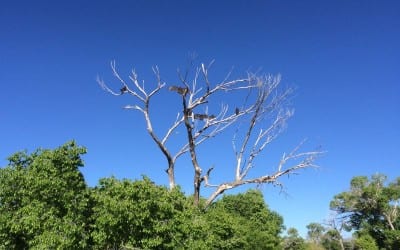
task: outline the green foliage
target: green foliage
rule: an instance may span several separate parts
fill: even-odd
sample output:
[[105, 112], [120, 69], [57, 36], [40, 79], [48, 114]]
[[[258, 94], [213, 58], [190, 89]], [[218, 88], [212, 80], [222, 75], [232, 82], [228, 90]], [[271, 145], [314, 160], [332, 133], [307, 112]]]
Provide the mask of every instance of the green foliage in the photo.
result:
[[281, 216], [276, 213], [269, 210], [260, 192], [255, 190], [250, 190], [243, 194], [231, 195], [226, 195], [220, 200], [216, 202], [212, 208], [208, 212], [212, 218], [208, 220], [213, 221], [217, 221], [217, 217], [224, 214], [232, 222], [225, 226], [233, 227], [231, 231], [234, 237], [230, 237], [239, 245], [232, 244], [232, 247], [224, 248], [225, 249], [240, 249], [275, 249], [280, 243], [279, 235], [283, 229], [283, 220]]
[[305, 250], [307, 249], [307, 245], [304, 240], [304, 239], [299, 236], [297, 229], [293, 228], [289, 228], [287, 231], [287, 235], [284, 239], [283, 244], [283, 249], [286, 250]]
[[347, 225], [349, 230], [353, 229], [358, 232], [362, 232], [362, 238], [361, 242], [369, 242], [369, 238], [365, 238], [367, 234], [374, 239], [379, 248], [383, 248], [393, 246], [398, 246], [400, 242], [399, 232], [400, 228], [400, 210], [398, 206], [400, 199], [400, 178], [386, 185], [386, 176], [378, 174], [373, 176], [369, 179], [365, 176], [354, 177], [351, 181], [350, 190], [336, 195], [330, 205], [332, 209], [336, 211], [345, 218], [348, 218]]
[[327, 250], [324, 247], [319, 244], [311, 242], [307, 242], [306, 245], [305, 249], [308, 250]]
[[171, 249], [176, 243], [174, 236], [175, 231], [179, 231], [177, 220], [183, 211], [186, 203], [184, 195], [177, 189], [170, 192], [164, 187], [157, 186], [147, 178], [136, 181], [124, 180], [120, 181], [114, 178], [105, 178], [100, 180], [99, 185], [91, 191], [94, 199], [93, 218], [93, 230], [92, 234], [94, 242], [99, 249], [103, 249], [118, 248], [122, 246], [128, 246], [146, 249]]
[[400, 230], [385, 230], [384, 233], [385, 237], [384, 242], [386, 249], [400, 249]]
[[338, 231], [334, 229], [330, 229], [322, 236], [321, 240], [321, 244], [325, 249], [330, 250], [340, 250], [342, 249], [340, 244], [341, 238], [341, 236]]
[[357, 238], [355, 241], [354, 249], [357, 250], [377, 250], [379, 249], [373, 237], [368, 234], [366, 234]]
[[38, 150], [31, 154], [20, 152], [10, 156], [8, 166], [0, 169], [0, 249], [279, 249], [281, 241], [280, 234], [283, 229], [282, 217], [268, 208], [260, 192], [252, 190], [242, 194], [226, 195], [207, 208], [193, 206], [192, 198], [187, 198], [177, 187], [171, 191], [164, 187], [155, 184], [145, 177], [141, 180], [118, 180], [112, 177], [99, 180], [99, 184], [93, 188], [88, 188], [79, 169], [83, 164], [81, 157], [87, 149], [77, 146], [74, 142], [70, 142], [53, 150]]
[[276, 249], [280, 242], [279, 235], [283, 227], [282, 217], [268, 209], [260, 192], [251, 190], [243, 194], [225, 196], [210, 207], [205, 211], [197, 207], [192, 206], [192, 201], [184, 196], [178, 189], [170, 191], [163, 187], [157, 186], [145, 177], [142, 181], [117, 180], [113, 178], [100, 179], [100, 185], [92, 190], [95, 203], [93, 217], [93, 240], [97, 248], [102, 249], [109, 248], [132, 247], [148, 249]]
[[276, 213], [269, 210], [264, 200], [262, 194], [258, 191], [250, 190], [245, 193], [234, 195], [225, 195], [205, 210], [194, 207], [185, 210], [185, 213], [181, 217], [180, 226], [181, 239], [179, 244], [176, 245], [175, 249], [278, 249], [281, 240], [279, 235], [283, 227], [283, 222], [281, 217]]
[[307, 235], [308, 233], [308, 237], [312, 242], [316, 243], [320, 242], [322, 236], [325, 230], [325, 229], [321, 224], [317, 223], [311, 223], [306, 226], [306, 227], [308, 230]]
[[242, 229], [240, 222], [242, 221], [240, 217], [234, 215], [220, 206], [216, 206], [205, 212], [201, 212], [192, 219], [197, 222], [197, 226], [201, 226], [196, 229], [197, 235], [194, 235], [189, 231], [190, 240], [185, 242], [185, 249], [213, 249], [211, 248], [220, 249], [246, 249], [246, 240], [242, 230], [246, 225]]
[[88, 213], [88, 203], [89, 199], [84, 179], [78, 168], [84, 164], [80, 156], [86, 152], [85, 148], [79, 147], [72, 141], [54, 150], [38, 150], [30, 155], [20, 151], [9, 158], [9, 165], [0, 170], [0, 241], [6, 249], [21, 249], [68, 248], [83, 249], [87, 247], [88, 235], [86, 230]]

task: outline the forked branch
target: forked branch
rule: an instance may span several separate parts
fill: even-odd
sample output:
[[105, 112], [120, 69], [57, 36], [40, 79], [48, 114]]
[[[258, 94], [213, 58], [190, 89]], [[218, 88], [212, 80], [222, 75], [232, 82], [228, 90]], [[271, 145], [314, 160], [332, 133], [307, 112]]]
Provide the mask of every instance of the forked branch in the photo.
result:
[[[182, 104], [181, 111], [177, 113], [174, 122], [167, 127], [164, 134], [160, 137], [155, 133], [150, 112], [150, 104], [153, 99], [167, 84], [162, 81], [158, 67], [153, 68], [156, 80], [156, 84], [152, 89], [146, 90], [144, 82], [140, 81], [134, 69], [129, 77], [130, 83], [126, 82], [118, 73], [115, 62], [111, 62], [111, 66], [113, 74], [121, 84], [119, 91], [112, 90], [99, 77], [97, 80], [100, 86], [106, 91], [115, 96], [130, 94], [134, 99], [136, 104], [124, 106], [128, 109], [139, 110], [143, 115], [146, 125], [147, 132], [166, 158], [168, 165], [166, 172], [168, 173], [170, 188], [175, 187], [175, 163], [179, 157], [186, 153], [190, 154], [194, 178], [194, 202], [196, 206], [199, 202], [201, 182], [204, 186], [216, 188], [206, 202], [209, 206], [218, 196], [227, 190], [246, 184], [278, 183], [278, 179], [282, 176], [296, 173], [302, 169], [315, 166], [314, 161], [322, 152], [316, 151], [298, 153], [300, 146], [295, 148], [291, 153], [284, 155], [272, 173], [267, 174], [256, 177], [248, 177], [254, 166], [255, 160], [278, 135], [284, 130], [287, 120], [293, 115], [293, 111], [285, 107], [291, 93], [291, 89], [280, 91], [280, 76], [249, 74], [245, 77], [232, 80], [230, 71], [222, 81], [213, 84], [209, 72], [212, 63], [207, 66], [203, 64], [196, 68], [191, 80], [188, 69], [183, 76], [179, 72], [180, 86], [172, 85], [168, 87], [171, 93], [181, 99]], [[203, 174], [197, 148], [206, 141], [217, 136], [235, 123], [238, 127], [233, 140], [236, 163], [232, 166], [233, 180], [217, 184], [209, 184], [213, 167]], [[167, 146], [169, 140], [180, 127], [186, 131], [186, 139], [177, 145], [178, 150], [173, 154]], [[229, 100], [234, 93], [239, 93], [243, 98], [243, 105], [229, 107]], [[219, 103], [215, 104], [215, 99], [219, 99]], [[294, 163], [291, 167], [287, 165]], [[239, 135], [239, 131], [244, 133]]]
[[[251, 184], [276, 183], [281, 176], [293, 174], [298, 172], [298, 170], [311, 167], [315, 167], [314, 161], [322, 152], [318, 150], [314, 151], [298, 153], [299, 149], [302, 143], [289, 154], [284, 154], [277, 167], [272, 173], [252, 178], [248, 178], [248, 174], [254, 166], [254, 161], [259, 155], [283, 130], [288, 119], [293, 115], [293, 111], [285, 108], [285, 103], [291, 91], [290, 89], [279, 93], [278, 89], [280, 78], [278, 77], [265, 76], [255, 78], [258, 91], [257, 97], [253, 105], [251, 106], [252, 110], [246, 114], [250, 114], [248, 125], [239, 147], [236, 146], [237, 135], [235, 133], [233, 143], [236, 157], [235, 176], [233, 180], [216, 185], [212, 185], [207, 182], [205, 186], [212, 186], [216, 188], [207, 201], [207, 205], [210, 205], [216, 198], [227, 190], [246, 184]], [[273, 116], [270, 125], [266, 126], [262, 123], [266, 120], [266, 116]], [[286, 166], [293, 161], [298, 161], [292, 166]]]
[[125, 106], [126, 109], [135, 109], [139, 111], [143, 114], [146, 124], [146, 130], [166, 158], [168, 163], [167, 173], [169, 178], [169, 182], [170, 190], [176, 186], [174, 171], [175, 161], [166, 145], [166, 143], [170, 135], [183, 121], [183, 119], [179, 119], [179, 114], [173, 125], [168, 130], [165, 136], [161, 140], [156, 134], [153, 129], [152, 120], [150, 116], [150, 102], [152, 97], [158, 93], [161, 89], [165, 87], [166, 83], [161, 80], [160, 73], [157, 67], [152, 68], [156, 77], [157, 85], [151, 91], [146, 91], [144, 83], [140, 84], [138, 77], [135, 71], [133, 69], [130, 76], [131, 84], [128, 84], [118, 73], [115, 62], [111, 62], [111, 66], [113, 74], [120, 82], [122, 86], [119, 92], [114, 91], [104, 83], [105, 82], [98, 78], [97, 81], [102, 88], [113, 95], [118, 96], [125, 94], [130, 94], [135, 98], [138, 104]]

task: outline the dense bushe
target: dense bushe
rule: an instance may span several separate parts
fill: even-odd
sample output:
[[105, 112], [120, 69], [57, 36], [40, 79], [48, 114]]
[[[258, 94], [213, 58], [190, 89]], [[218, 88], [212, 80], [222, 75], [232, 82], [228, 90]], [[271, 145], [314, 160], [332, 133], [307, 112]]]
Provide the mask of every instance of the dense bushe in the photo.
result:
[[[335, 216], [325, 224], [311, 223], [307, 226], [308, 232], [308, 239], [303, 239], [295, 228], [289, 228], [284, 235], [283, 218], [277, 213], [270, 210], [259, 191], [253, 190], [234, 195], [225, 195], [206, 207], [206, 199], [201, 199], [199, 206], [193, 206], [193, 196], [187, 196], [178, 188], [170, 189], [155, 184], [147, 177], [137, 180], [119, 180], [113, 177], [102, 178], [95, 187], [88, 187], [79, 168], [83, 166], [81, 156], [86, 153], [86, 149], [71, 141], [53, 150], [38, 149], [33, 153], [19, 152], [9, 157], [9, 164], [0, 169], [0, 249], [258, 249], [297, 250], [394, 249], [400, 249], [400, 178], [388, 183], [386, 176], [378, 174], [371, 177], [361, 176], [354, 177], [351, 181], [349, 190], [335, 195], [330, 205]], [[344, 231], [353, 232], [353, 237], [349, 239], [342, 236]]]
[[101, 179], [96, 187], [88, 187], [79, 168], [83, 166], [82, 155], [87, 152], [85, 148], [77, 146], [75, 142], [69, 142], [53, 150], [40, 149], [31, 154], [19, 152], [9, 157], [9, 165], [0, 169], [0, 249], [278, 249], [281, 242], [280, 235], [283, 229], [283, 217], [269, 209], [259, 191], [252, 190], [236, 195], [225, 195], [206, 209], [193, 206], [193, 197], [187, 197], [178, 188], [171, 190], [155, 184], [149, 179], [145, 177], [139, 180], [121, 180], [111, 177]]

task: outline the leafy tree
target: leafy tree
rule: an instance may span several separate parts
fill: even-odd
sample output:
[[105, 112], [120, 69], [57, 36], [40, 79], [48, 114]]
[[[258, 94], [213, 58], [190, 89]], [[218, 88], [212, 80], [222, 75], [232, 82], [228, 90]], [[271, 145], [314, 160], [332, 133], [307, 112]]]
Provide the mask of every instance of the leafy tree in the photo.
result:
[[327, 222], [328, 227], [325, 227], [318, 223], [311, 223], [306, 226], [308, 230], [308, 238], [312, 241], [307, 244], [307, 249], [317, 249], [338, 250], [342, 250], [346, 249], [345, 246], [345, 242], [344, 242], [340, 232], [341, 231], [337, 224], [337, 220], [334, 218]]
[[350, 231], [351, 227], [348, 222], [345, 215], [344, 217], [336, 211], [332, 211], [332, 212], [329, 219], [327, 220], [326, 225], [328, 226], [327, 231], [324, 236], [323, 238], [323, 242], [328, 249], [328, 246], [335, 249], [342, 249], [340, 250], [348, 249], [352, 249], [352, 242], [350, 241], [345, 241], [342, 236], [342, 232], [345, 231]]
[[303, 238], [299, 236], [297, 229], [293, 228], [289, 228], [287, 231], [287, 235], [284, 239], [283, 244], [283, 249], [286, 250], [306, 250], [307, 245], [306, 244]]
[[[250, 190], [243, 194], [231, 195], [227, 195], [217, 202], [214, 207], [210, 208], [210, 210], [221, 210], [236, 219], [238, 227], [236, 231], [238, 238], [243, 238], [245, 243], [241, 249], [276, 249], [279, 245], [281, 240], [279, 235], [283, 229], [283, 220], [281, 216], [274, 212], [269, 210], [260, 192], [255, 190]], [[212, 213], [215, 211], [208, 211]]]
[[122, 247], [134, 247], [146, 249], [173, 249], [177, 243], [179, 238], [179, 219], [185, 208], [185, 197], [177, 188], [170, 192], [165, 188], [156, 185], [146, 177], [142, 180], [132, 181], [125, 179], [121, 181], [113, 178], [104, 178], [99, 181], [99, 185], [92, 190], [94, 202], [93, 215], [93, 230], [92, 235], [96, 248], [103, 249], [118, 249]]
[[321, 240], [321, 244], [325, 249], [330, 250], [344, 250], [344, 247], [342, 243], [342, 238], [340, 234], [337, 230], [333, 229], [329, 229], [322, 237]]
[[86, 148], [77, 146], [73, 140], [54, 150], [39, 150], [29, 155], [24, 152], [16, 153], [9, 158], [9, 165], [4, 168], [0, 169], [0, 241], [4, 249], [53, 249], [57, 248], [66, 249], [86, 249], [89, 243], [88, 218], [90, 213], [89, 204], [89, 198], [86, 185], [83, 177], [78, 168], [84, 165], [80, 156], [86, 152]]
[[200, 234], [203, 236], [195, 241], [186, 244], [192, 248], [197, 248], [196, 245], [200, 242], [205, 241], [206, 249], [247, 249], [246, 235], [244, 232], [244, 228], [248, 228], [248, 223], [243, 225], [240, 223], [244, 221], [239, 215], [235, 215], [226, 210], [223, 206], [216, 206], [203, 213], [202, 216], [206, 223], [206, 234]]
[[177, 188], [170, 192], [164, 187], [157, 186], [148, 179], [134, 181], [126, 180], [121, 181], [114, 178], [105, 178], [100, 180], [99, 185], [92, 190], [94, 199], [93, 226], [92, 234], [95, 248], [104, 249], [127, 247], [128, 248], [161, 249], [276, 249], [280, 242], [279, 235], [283, 227], [283, 219], [277, 214], [269, 210], [264, 201], [261, 193], [257, 191], [250, 191], [243, 194], [225, 196], [206, 210], [191, 206], [189, 200]]
[[[205, 210], [194, 207], [185, 210], [185, 214], [180, 218], [185, 218], [179, 222], [181, 239], [174, 249], [278, 249], [281, 241], [280, 234], [283, 228], [283, 221], [281, 216], [274, 212], [270, 211], [264, 201], [263, 197], [259, 191], [250, 190], [244, 194], [230, 195], [225, 195], [210, 206]], [[201, 200], [201, 206], [204, 206], [204, 200]]]
[[336, 195], [331, 203], [331, 209], [335, 210], [345, 221], [349, 229], [353, 229], [358, 232], [368, 233], [376, 242], [378, 247], [382, 248], [390, 246], [398, 246], [400, 242], [399, 232], [400, 228], [400, 213], [398, 205], [400, 201], [400, 178], [386, 185], [386, 176], [378, 174], [373, 176], [369, 179], [365, 176], [354, 177], [351, 181], [350, 190]]
[[[280, 89], [280, 76], [248, 74], [245, 77], [231, 80], [229, 74], [224, 80], [214, 83], [211, 79], [209, 72], [211, 65], [200, 64], [192, 76], [190, 70], [178, 74], [181, 85], [169, 85], [168, 89], [174, 94], [164, 98], [176, 98], [183, 105], [179, 107], [169, 107], [168, 113], [173, 114], [170, 121], [170, 125], [163, 127], [165, 131], [161, 133], [155, 130], [153, 117], [157, 115], [157, 110], [151, 108], [154, 98], [162, 94], [167, 85], [163, 80], [157, 67], [153, 68], [157, 82], [155, 86], [146, 88], [134, 70], [129, 77], [131, 82], [127, 82], [119, 75], [114, 61], [111, 65], [113, 73], [120, 83], [120, 91], [115, 91], [108, 87], [104, 81], [98, 78], [98, 82], [103, 89], [116, 96], [129, 95], [136, 101], [134, 105], [128, 105], [124, 108], [136, 110], [143, 114], [147, 132], [165, 157], [167, 162], [167, 167], [165, 171], [168, 175], [169, 185], [172, 190], [176, 186], [175, 173], [175, 161], [187, 152], [190, 156], [190, 162], [193, 168], [193, 203], [199, 206], [201, 185], [214, 189], [206, 202], [206, 206], [210, 205], [216, 198], [227, 190], [247, 184], [275, 183], [281, 176], [290, 174], [304, 168], [312, 167], [316, 158], [321, 152], [315, 151], [300, 153], [298, 146], [290, 153], [284, 155], [273, 173], [264, 173], [256, 177], [250, 177], [249, 174], [254, 166], [254, 161], [267, 146], [282, 132], [288, 119], [293, 115], [293, 111], [287, 107], [287, 101], [292, 89]], [[233, 141], [236, 159], [231, 169], [234, 179], [211, 185], [209, 181], [214, 166], [203, 172], [202, 159], [198, 152], [198, 147], [210, 138], [215, 137], [232, 125], [237, 125], [236, 132], [233, 136]], [[228, 104], [220, 105], [221, 101], [225, 101], [234, 95], [236, 100], [244, 100], [240, 103], [236, 103], [233, 108], [229, 108]], [[175, 144], [172, 148], [168, 143], [173, 135], [177, 137], [179, 128], [185, 137], [176, 139]], [[177, 147], [176, 151], [170, 150]], [[161, 112], [166, 113], [164, 108]]]
[[200, 200], [200, 206], [192, 206], [193, 198], [188, 198], [177, 188], [170, 190], [162, 186], [158, 186], [145, 177], [141, 180], [118, 180], [113, 177], [101, 179], [96, 187], [88, 188], [79, 169], [83, 164], [81, 157], [86, 151], [84, 147], [78, 147], [75, 142], [69, 142], [53, 150], [38, 150], [29, 155], [24, 152], [17, 153], [9, 158], [9, 165], [0, 169], [0, 249], [185, 249], [277, 249], [281, 241], [280, 234], [283, 228], [283, 219], [276, 213], [269, 210], [260, 192], [251, 190], [243, 194], [227, 195], [218, 200], [205, 210], [205, 199]]
[[306, 227], [308, 230], [307, 234], [309, 239], [313, 242], [315, 243], [319, 243], [321, 241], [321, 237], [322, 237], [325, 230], [325, 229], [321, 224], [317, 223], [311, 223], [306, 226]]
[[366, 250], [364, 249], [373, 250], [377, 250], [379, 249], [373, 237], [368, 234], [364, 234], [356, 239], [354, 249], [359, 250]]
[[386, 230], [385, 233], [384, 246], [385, 244], [386, 249], [400, 249], [400, 230]]

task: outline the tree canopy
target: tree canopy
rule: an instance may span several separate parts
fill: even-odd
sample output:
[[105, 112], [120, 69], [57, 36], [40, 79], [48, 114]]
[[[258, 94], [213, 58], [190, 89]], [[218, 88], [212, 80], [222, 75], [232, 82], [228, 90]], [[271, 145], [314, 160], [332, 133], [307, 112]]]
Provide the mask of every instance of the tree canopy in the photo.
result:
[[360, 238], [360, 242], [370, 242], [370, 237], [375, 240], [376, 244], [381, 248], [386, 247], [390, 247], [393, 249], [400, 249], [400, 211], [399, 207], [400, 197], [400, 177], [392, 182], [387, 183], [387, 177], [381, 174], [377, 174], [369, 178], [366, 176], [357, 176], [352, 179], [350, 185], [350, 190], [341, 193], [335, 196], [331, 202], [330, 207], [338, 213], [343, 221], [347, 226], [348, 230], [355, 230], [357, 234]]
[[303, 238], [299, 236], [298, 231], [296, 228], [289, 228], [287, 231], [287, 235], [284, 239], [283, 244], [283, 249], [286, 250], [306, 250], [306, 246], [305, 242]]
[[53, 150], [39, 149], [31, 154], [19, 152], [9, 157], [9, 164], [0, 169], [0, 249], [255, 249], [276, 249], [281, 243], [280, 233], [283, 229], [283, 218], [278, 214], [270, 210], [259, 191], [251, 190], [244, 193], [224, 196], [205, 209], [206, 200], [202, 198], [199, 206], [193, 206], [193, 197], [188, 197], [177, 187], [172, 190], [154, 183], [147, 177], [137, 180], [119, 180], [113, 177], [102, 178], [95, 187], [88, 187], [79, 168], [83, 166], [82, 155], [86, 153], [86, 149], [71, 141]]
[[89, 196], [88, 189], [83, 176], [78, 168], [84, 165], [80, 156], [86, 152], [85, 148], [77, 146], [75, 142], [69, 142], [54, 150], [44, 150], [40, 149], [29, 155], [25, 152], [19, 152], [9, 157], [9, 165], [4, 168], [0, 169], [0, 241], [6, 249], [25, 249], [64, 248], [87, 249], [90, 236], [88, 230], [89, 226], [88, 216], [90, 218]]

